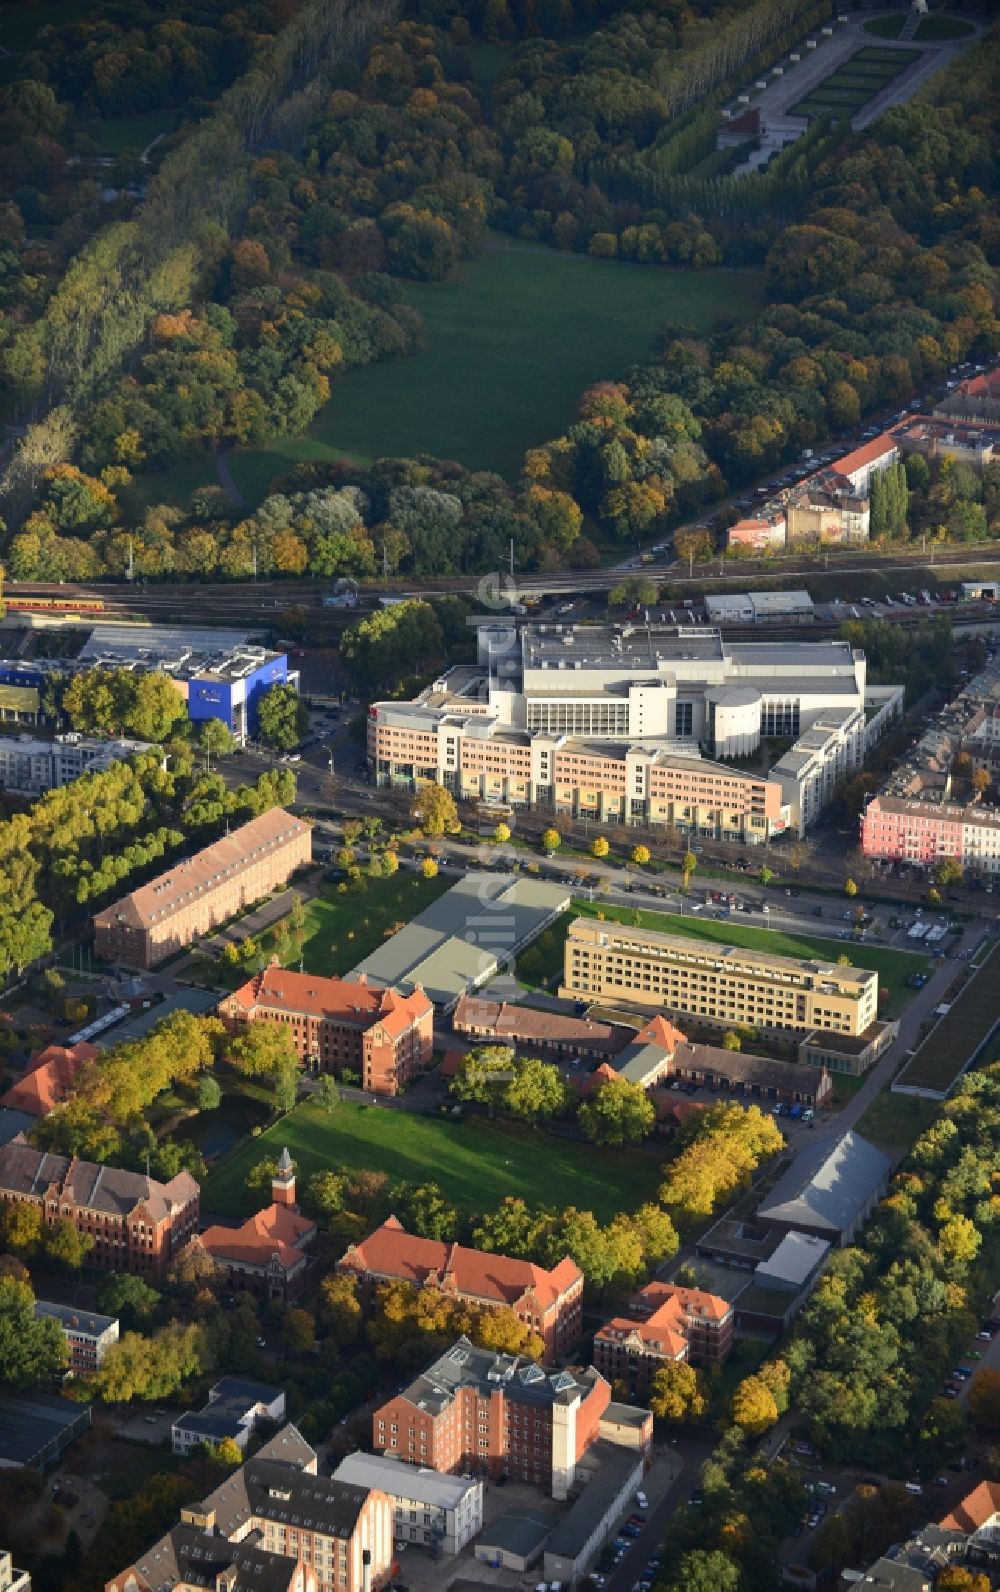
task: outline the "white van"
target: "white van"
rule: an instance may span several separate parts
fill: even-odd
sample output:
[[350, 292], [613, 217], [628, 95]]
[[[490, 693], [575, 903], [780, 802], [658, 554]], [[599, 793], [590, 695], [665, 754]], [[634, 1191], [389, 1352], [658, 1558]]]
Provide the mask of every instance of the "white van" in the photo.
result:
[[923, 1488], [920, 1484], [910, 1481], [904, 1483], [905, 1490], [910, 1494], [916, 1496], [921, 1496], [923, 1492]]

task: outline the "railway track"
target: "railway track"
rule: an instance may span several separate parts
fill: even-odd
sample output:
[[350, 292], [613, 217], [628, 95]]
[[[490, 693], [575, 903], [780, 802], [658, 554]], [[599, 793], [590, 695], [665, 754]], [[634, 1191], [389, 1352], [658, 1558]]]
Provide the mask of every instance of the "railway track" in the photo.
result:
[[[713, 562], [685, 574], [675, 561], [584, 572], [564, 571], [538, 576], [499, 575], [446, 577], [409, 583], [370, 583], [363, 586], [363, 594], [377, 600], [379, 596], [465, 594], [477, 597], [484, 607], [506, 613], [510, 601], [548, 596], [599, 594], [624, 579], [637, 576], [691, 591], [788, 578], [846, 577], [879, 573], [890, 587], [899, 576], [918, 570], [925, 579], [929, 569], [960, 571], [965, 566], [1000, 565], [1000, 548], [954, 548], [933, 567], [925, 557], [886, 555], [820, 568], [815, 561], [791, 560], [779, 567], [745, 563], [735, 569]], [[323, 595], [330, 583], [325, 580], [265, 580], [254, 582], [209, 584], [183, 583], [126, 586], [97, 582], [86, 585], [27, 582], [6, 582], [3, 595], [10, 611], [79, 613], [82, 618], [102, 613], [109, 617], [197, 615], [232, 617], [249, 626], [273, 622], [278, 613], [292, 607], [321, 608]], [[902, 623], [911, 623], [923, 616], [920, 612], [899, 616]], [[336, 629], [342, 610], [325, 610]], [[809, 634], [820, 635], [824, 627], [811, 624]], [[777, 635], [778, 627], [768, 627], [768, 633]]]

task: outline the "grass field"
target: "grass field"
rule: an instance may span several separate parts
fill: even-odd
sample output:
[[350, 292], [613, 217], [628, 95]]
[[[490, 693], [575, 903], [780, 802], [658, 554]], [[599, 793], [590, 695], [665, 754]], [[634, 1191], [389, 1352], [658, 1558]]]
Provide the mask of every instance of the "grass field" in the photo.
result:
[[925, 17], [918, 25], [913, 38], [918, 42], [929, 42], [947, 40], [968, 36], [973, 30], [972, 24], [959, 18], [937, 15]]
[[217, 1214], [239, 1216], [255, 1208], [260, 1199], [246, 1190], [246, 1173], [257, 1161], [288, 1146], [303, 1179], [320, 1169], [380, 1169], [399, 1179], [436, 1181], [450, 1200], [465, 1214], [494, 1209], [507, 1194], [520, 1194], [530, 1203], [574, 1204], [592, 1211], [605, 1220], [654, 1196], [661, 1174], [659, 1157], [645, 1152], [603, 1150], [598, 1157], [586, 1143], [547, 1136], [528, 1129], [471, 1118], [457, 1123], [380, 1106], [344, 1102], [332, 1116], [306, 1102], [258, 1138], [244, 1142], [233, 1156], [211, 1173], [203, 1192], [203, 1207]]
[[408, 922], [454, 883], [454, 878], [442, 876], [429, 880], [405, 871], [390, 878], [370, 881], [360, 890], [316, 899], [307, 904], [303, 961], [307, 971], [329, 976], [342, 976], [381, 944], [392, 926]]
[[94, 123], [90, 129], [92, 135], [109, 154], [141, 154], [158, 135], [173, 132], [178, 120], [177, 112], [170, 108], [129, 117], [103, 119]]
[[899, 12], [885, 15], [871, 19], [863, 24], [864, 32], [881, 38], [894, 39], [898, 37], [902, 30], [909, 14], [905, 12]]
[[[774, 954], [803, 958], [818, 958], [835, 963], [841, 954], [847, 955], [852, 965], [869, 969], [877, 973], [880, 981], [889, 991], [889, 999], [880, 1006], [880, 1017], [896, 1017], [915, 993], [906, 987], [906, 981], [914, 973], [928, 971], [931, 965], [925, 955], [868, 945], [861, 946], [811, 935], [764, 929], [735, 920], [719, 920], [698, 915], [678, 915], [643, 911], [638, 914], [640, 926], [689, 938], [767, 951]], [[632, 924], [635, 916], [634, 909], [575, 900], [564, 921], [563, 939], [573, 916], [597, 917], [601, 912], [607, 920]], [[560, 925], [548, 932], [554, 936]]]
[[997, 981], [1000, 974], [1000, 945], [997, 945], [952, 1005], [950, 1010], [933, 1031], [895, 1081], [898, 1086], [918, 1087], [947, 1093], [997, 1021], [1000, 1010], [997, 993]]
[[315, 420], [306, 439], [281, 439], [267, 449], [234, 452], [229, 459], [233, 478], [250, 501], [258, 501], [269, 481], [301, 457], [337, 458], [347, 453], [362, 458], [430, 452], [475, 467], [517, 475], [525, 449], [560, 432], [572, 421], [580, 394], [589, 383], [619, 376], [630, 364], [648, 356], [653, 339], [666, 324], [676, 321], [704, 332], [717, 314], [747, 317], [765, 302], [763, 275], [753, 272], [691, 272], [594, 259], [494, 237], [487, 252], [476, 263], [460, 266], [448, 282], [406, 285], [406, 300], [421, 312], [426, 327], [426, 346], [413, 356], [356, 370], [335, 383], [332, 398]]
[[920, 1098], [895, 1095], [884, 1088], [855, 1124], [858, 1132], [887, 1151], [901, 1152], [910, 1150], [916, 1141], [935, 1119], [940, 1108], [935, 1102]]

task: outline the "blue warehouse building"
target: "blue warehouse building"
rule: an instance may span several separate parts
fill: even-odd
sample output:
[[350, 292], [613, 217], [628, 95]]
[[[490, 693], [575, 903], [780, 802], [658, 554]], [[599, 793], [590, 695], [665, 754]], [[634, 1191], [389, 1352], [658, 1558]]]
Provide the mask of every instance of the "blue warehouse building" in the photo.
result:
[[0, 662], [0, 719], [36, 724], [41, 716], [41, 702], [47, 676], [54, 673], [67, 676], [96, 669], [123, 669], [137, 673], [161, 671], [169, 676], [187, 703], [189, 716], [196, 724], [214, 717], [224, 722], [240, 745], [257, 735], [261, 696], [275, 684], [290, 683], [298, 690], [299, 672], [289, 669], [287, 655], [251, 642], [247, 634], [230, 630], [129, 624], [96, 625], [78, 654], [19, 662]]
[[272, 653], [256, 656], [264, 649], [244, 649], [216, 662], [213, 666], [192, 676], [187, 682], [188, 715], [194, 723], [215, 717], [223, 721], [239, 743], [257, 735], [259, 699], [271, 686], [289, 682], [287, 655]]

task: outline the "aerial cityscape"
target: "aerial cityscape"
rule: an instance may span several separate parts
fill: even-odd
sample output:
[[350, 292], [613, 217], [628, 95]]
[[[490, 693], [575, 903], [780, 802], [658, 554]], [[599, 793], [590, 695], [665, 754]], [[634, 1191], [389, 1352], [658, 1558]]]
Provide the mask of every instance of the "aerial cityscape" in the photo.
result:
[[0, 6], [0, 1592], [1000, 1592], [1000, 19], [989, 0], [332, 0], [9, 0]]

